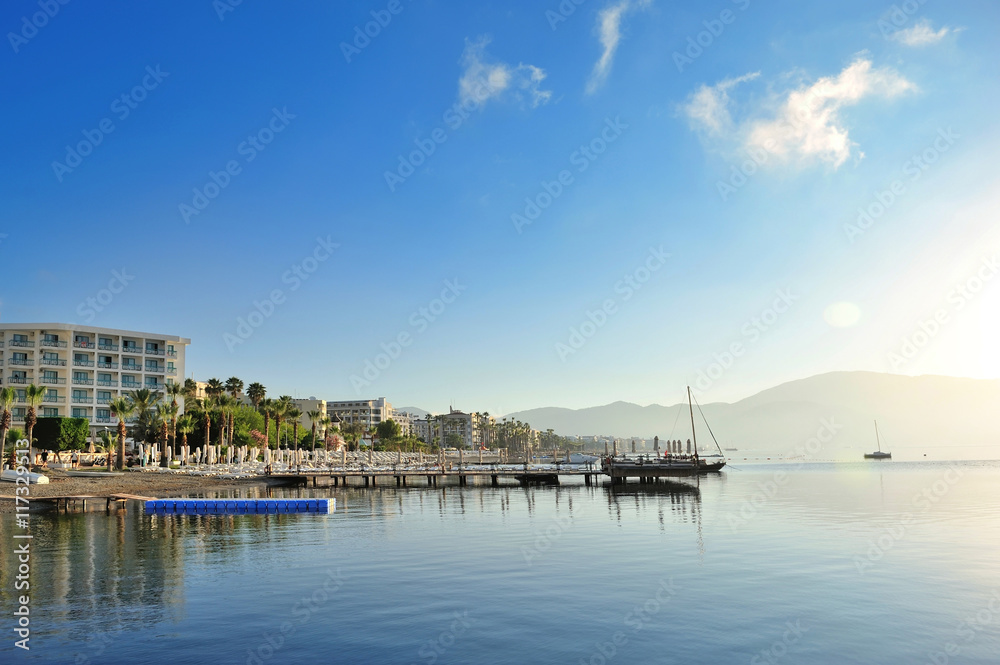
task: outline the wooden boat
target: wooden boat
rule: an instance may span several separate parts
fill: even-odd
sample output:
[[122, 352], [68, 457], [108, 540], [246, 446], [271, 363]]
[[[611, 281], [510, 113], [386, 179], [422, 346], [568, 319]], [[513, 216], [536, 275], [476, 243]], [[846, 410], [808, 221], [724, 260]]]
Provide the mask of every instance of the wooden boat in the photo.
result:
[[880, 439], [877, 425], [877, 421], [875, 421], [875, 428], [877, 444], [877, 452], [865, 453], [864, 456], [865, 459], [891, 459], [891, 453], [881, 451], [880, 444]]
[[93, 471], [92, 471], [66, 470], [65, 472], [67, 476], [74, 477], [87, 477], [94, 478], [123, 476], [124, 472]]
[[[0, 474], [0, 480], [11, 482], [17, 482], [18, 479], [26, 476], [17, 475], [19, 474], [14, 470], [10, 469], [4, 469]], [[33, 473], [28, 472], [26, 475], [30, 484], [48, 484], [50, 481], [48, 477], [41, 474]]]
[[602, 472], [611, 477], [613, 482], [629, 477], [650, 478], [656, 477], [694, 475], [720, 471], [726, 464], [726, 459], [717, 441], [718, 454], [703, 456], [699, 455], [693, 414], [693, 408], [690, 387], [688, 387], [689, 408], [692, 430], [692, 439], [688, 443], [693, 443], [693, 454], [685, 454], [667, 453], [662, 456], [641, 455], [636, 457], [615, 454], [605, 456], [602, 462]]

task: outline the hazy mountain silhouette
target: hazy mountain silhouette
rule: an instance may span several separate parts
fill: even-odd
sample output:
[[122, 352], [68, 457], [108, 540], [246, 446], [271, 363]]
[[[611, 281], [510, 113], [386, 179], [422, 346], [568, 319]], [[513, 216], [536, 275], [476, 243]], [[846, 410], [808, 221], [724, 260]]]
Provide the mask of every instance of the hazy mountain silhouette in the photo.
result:
[[[701, 408], [721, 446], [739, 448], [731, 457], [775, 456], [790, 457], [821, 429], [825, 420], [837, 428], [835, 435], [813, 454], [801, 449], [798, 453], [814, 459], [860, 459], [862, 452], [876, 449], [873, 420], [877, 419], [883, 439], [883, 450], [890, 450], [897, 459], [978, 459], [1000, 459], [1000, 381], [936, 376], [911, 377], [859, 371], [829, 373], [781, 384], [734, 403], [708, 403]], [[579, 410], [549, 407], [508, 414], [541, 430], [552, 429], [562, 435], [600, 435], [687, 440], [690, 436], [690, 419], [687, 404], [639, 406], [625, 401]], [[695, 417], [700, 447], [715, 447], [696, 406]]]

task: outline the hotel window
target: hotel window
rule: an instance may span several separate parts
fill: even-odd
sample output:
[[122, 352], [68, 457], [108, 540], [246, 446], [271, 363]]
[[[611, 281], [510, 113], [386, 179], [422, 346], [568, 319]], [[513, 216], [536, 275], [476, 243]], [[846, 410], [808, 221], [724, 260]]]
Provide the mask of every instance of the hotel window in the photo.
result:
[[105, 373], [99, 373], [98, 376], [98, 381], [105, 381], [109, 382], [113, 379], [112, 378], [111, 374]]
[[88, 410], [84, 408], [72, 408], [72, 416], [75, 418], [85, 418], [88, 416], [87, 412]]
[[75, 371], [73, 374], [73, 380], [76, 381], [88, 380], [89, 376], [85, 372], [81, 372]]
[[27, 361], [28, 359], [27, 354], [23, 352], [13, 352], [12, 355], [12, 360], [17, 361]]
[[111, 391], [97, 391], [97, 397], [98, 401], [105, 400], [111, 401]]
[[128, 340], [122, 342], [122, 349], [132, 351], [137, 353], [139, 348], [136, 343], [137, 342], [131, 341], [126, 341]]
[[88, 336], [80, 335], [76, 335], [74, 339], [76, 343], [89, 343], [90, 339]]
[[106, 409], [97, 409], [96, 413], [96, 417], [100, 419], [110, 419], [111, 415], [110, 410]]
[[27, 335], [23, 334], [13, 334], [13, 341], [27, 342], [29, 340], [28, 339]]
[[44, 370], [42, 374], [42, 379], [45, 381], [53, 381], [57, 380], [58, 376], [55, 371], [48, 370]]
[[74, 389], [72, 395], [73, 399], [89, 399], [89, 396], [85, 390], [78, 390]]
[[58, 398], [58, 391], [54, 389], [47, 389], [45, 395], [46, 400]]
[[17, 407], [12, 410], [13, 418], [23, 419], [26, 415], [26, 408], [22, 407]]
[[43, 340], [46, 342], [59, 342], [59, 335], [46, 333], [47, 334], [43, 334]]
[[146, 351], [149, 352], [154, 352], [159, 350], [159, 344], [154, 342], [147, 342], [146, 345]]
[[103, 346], [112, 346], [113, 342], [111, 338], [104, 337], [100, 337], [102, 338], [99, 338], [99, 344]]
[[42, 408], [42, 417], [58, 417], [58, 408]]
[[42, 353], [42, 356], [44, 360], [58, 360], [58, 356], [56, 353], [52, 352], [47, 352], [47, 351]]
[[20, 380], [27, 380], [27, 373], [24, 371], [13, 371], [11, 378], [13, 380], [17, 379]]

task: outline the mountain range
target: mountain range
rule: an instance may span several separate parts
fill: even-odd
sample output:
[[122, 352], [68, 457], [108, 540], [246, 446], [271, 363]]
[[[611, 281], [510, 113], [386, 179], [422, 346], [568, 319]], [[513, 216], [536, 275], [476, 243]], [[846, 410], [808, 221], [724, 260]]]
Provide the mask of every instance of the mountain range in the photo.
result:
[[[700, 449], [715, 449], [708, 426], [723, 448], [737, 448], [726, 453], [733, 458], [768, 456], [815, 459], [861, 459], [861, 453], [876, 450], [874, 420], [878, 421], [882, 450], [891, 450], [894, 459], [1000, 459], [1000, 381], [938, 376], [906, 376], [858, 371], [827, 373], [785, 383], [733, 403], [713, 402], [695, 408], [695, 425]], [[579, 409], [544, 407], [506, 415], [542, 431], [550, 429], [563, 436], [607, 435], [625, 439], [690, 439], [691, 421], [687, 404], [641, 406], [623, 401], [605, 405]]]

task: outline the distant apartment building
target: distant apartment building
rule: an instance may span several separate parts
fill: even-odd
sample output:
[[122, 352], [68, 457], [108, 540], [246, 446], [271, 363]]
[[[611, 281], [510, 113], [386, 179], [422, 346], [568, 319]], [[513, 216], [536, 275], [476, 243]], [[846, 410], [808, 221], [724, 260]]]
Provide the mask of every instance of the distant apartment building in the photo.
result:
[[168, 335], [58, 323], [0, 323], [0, 384], [18, 390], [18, 401], [12, 409], [14, 424], [23, 423], [27, 410], [23, 405], [25, 385], [34, 384], [46, 387], [46, 394], [36, 414], [40, 417], [80, 417], [90, 420], [91, 435], [115, 423], [108, 406], [113, 399], [140, 388], [162, 391], [167, 384], [183, 380], [185, 351], [190, 339]]
[[[301, 426], [311, 430], [312, 425], [312, 421], [307, 414], [312, 411], [318, 411], [322, 414], [321, 418], [327, 416], [327, 401], [311, 397], [307, 399], [294, 399], [293, 401], [297, 407], [302, 411], [302, 415], [299, 420]], [[321, 428], [321, 424], [317, 422], [317, 428]]]
[[489, 447], [492, 442], [490, 425], [495, 422], [495, 418], [477, 413], [468, 413], [450, 408], [448, 414], [430, 415], [423, 419], [419, 419], [414, 422], [414, 430], [418, 438], [428, 443], [445, 446], [450, 445], [449, 441], [463, 447], [470, 448]]
[[391, 418], [393, 412], [392, 405], [383, 397], [376, 399], [368, 400], [326, 401], [326, 415], [332, 419], [335, 414], [339, 418], [341, 425], [353, 423], [361, 423], [370, 428], [375, 427], [381, 422]]
[[415, 430], [415, 423], [418, 419], [418, 417], [408, 412], [393, 410], [390, 418], [400, 426], [400, 431], [402, 436], [410, 436], [414, 434]]

